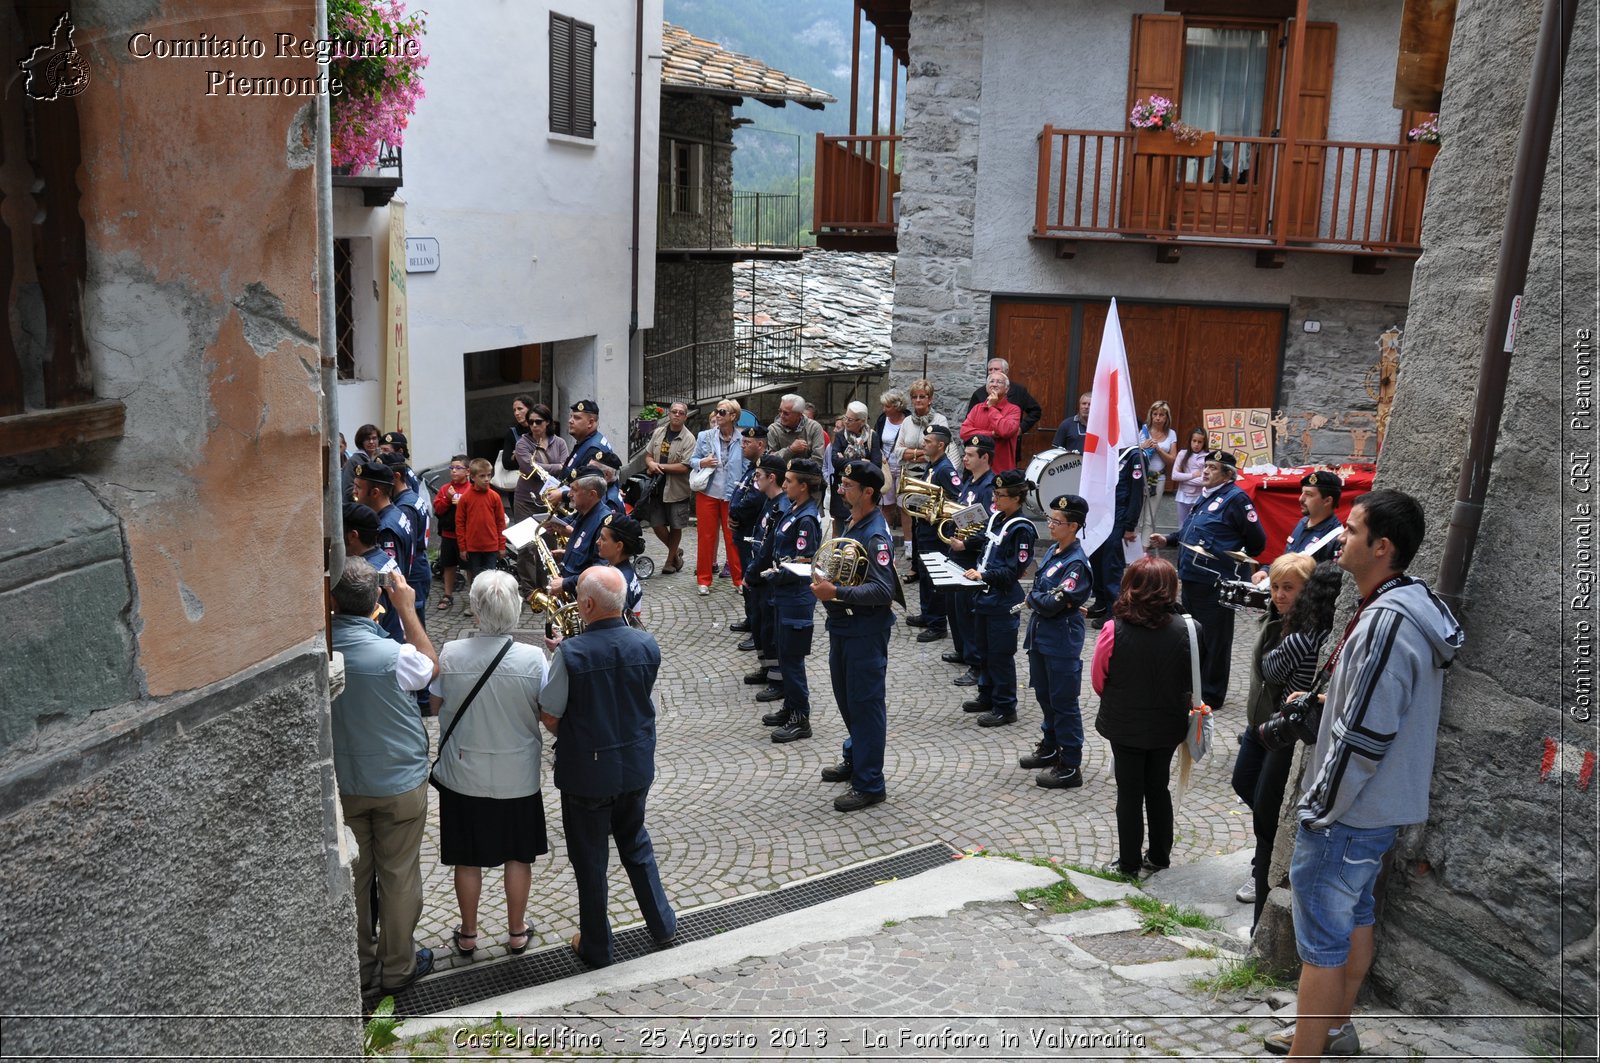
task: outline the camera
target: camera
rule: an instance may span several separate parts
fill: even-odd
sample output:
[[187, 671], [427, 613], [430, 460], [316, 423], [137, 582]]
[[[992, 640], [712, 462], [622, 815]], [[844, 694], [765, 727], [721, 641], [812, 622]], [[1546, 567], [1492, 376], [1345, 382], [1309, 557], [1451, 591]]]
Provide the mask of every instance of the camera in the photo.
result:
[[1317, 692], [1311, 691], [1285, 702], [1280, 710], [1258, 727], [1258, 736], [1266, 749], [1274, 751], [1290, 747], [1298, 740], [1313, 745], [1317, 739], [1323, 707]]

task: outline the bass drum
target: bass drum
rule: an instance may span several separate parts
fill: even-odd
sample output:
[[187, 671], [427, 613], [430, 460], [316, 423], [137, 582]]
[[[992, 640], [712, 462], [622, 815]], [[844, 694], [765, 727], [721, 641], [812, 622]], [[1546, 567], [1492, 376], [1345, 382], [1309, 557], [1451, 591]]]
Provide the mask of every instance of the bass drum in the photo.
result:
[[1026, 477], [1034, 486], [1025, 498], [1023, 508], [1026, 515], [1036, 520], [1045, 519], [1048, 503], [1060, 495], [1079, 493], [1082, 458], [1080, 453], [1058, 448], [1041, 451], [1031, 460], [1026, 471]]

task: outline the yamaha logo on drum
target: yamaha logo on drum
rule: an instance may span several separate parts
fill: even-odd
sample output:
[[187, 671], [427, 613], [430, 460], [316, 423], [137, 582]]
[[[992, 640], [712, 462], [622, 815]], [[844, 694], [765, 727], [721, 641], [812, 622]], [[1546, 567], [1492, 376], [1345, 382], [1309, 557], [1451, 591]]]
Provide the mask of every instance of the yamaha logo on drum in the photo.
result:
[[1026, 471], [1026, 479], [1035, 486], [1024, 498], [1023, 510], [1033, 520], [1045, 519], [1047, 502], [1064, 494], [1078, 494], [1079, 490], [1083, 457], [1081, 453], [1055, 448], [1039, 452], [1030, 462]]

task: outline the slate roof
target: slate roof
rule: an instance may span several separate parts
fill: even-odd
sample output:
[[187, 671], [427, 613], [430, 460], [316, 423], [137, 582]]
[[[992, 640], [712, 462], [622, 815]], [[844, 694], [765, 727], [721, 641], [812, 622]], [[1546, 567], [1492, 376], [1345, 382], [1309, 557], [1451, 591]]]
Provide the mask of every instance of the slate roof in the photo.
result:
[[684, 29], [663, 23], [663, 53], [662, 88], [692, 91], [700, 94], [757, 99], [776, 107], [791, 101], [812, 109], [822, 109], [826, 104], [838, 102], [834, 97], [758, 60], [723, 48], [715, 42], [694, 36]]
[[[762, 326], [801, 323], [805, 372], [866, 372], [887, 370], [891, 359], [890, 335], [893, 311], [895, 254], [886, 253], [837, 252], [808, 248], [800, 261], [761, 261], [740, 265], [734, 269], [734, 319]], [[754, 289], [754, 309], [752, 313], [752, 280]]]

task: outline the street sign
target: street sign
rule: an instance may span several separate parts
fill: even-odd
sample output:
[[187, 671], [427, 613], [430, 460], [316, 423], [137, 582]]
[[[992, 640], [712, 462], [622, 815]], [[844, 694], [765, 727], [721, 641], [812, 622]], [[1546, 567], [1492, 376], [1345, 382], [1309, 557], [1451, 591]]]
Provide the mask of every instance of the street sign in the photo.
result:
[[406, 273], [421, 273], [434, 272], [439, 269], [440, 249], [438, 239], [429, 237], [407, 237], [405, 242], [406, 254]]

